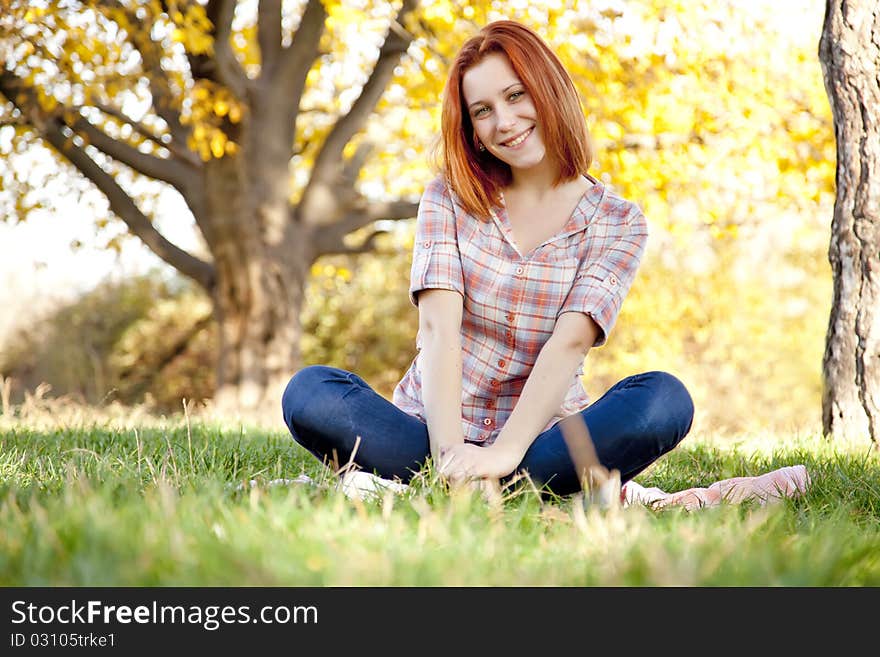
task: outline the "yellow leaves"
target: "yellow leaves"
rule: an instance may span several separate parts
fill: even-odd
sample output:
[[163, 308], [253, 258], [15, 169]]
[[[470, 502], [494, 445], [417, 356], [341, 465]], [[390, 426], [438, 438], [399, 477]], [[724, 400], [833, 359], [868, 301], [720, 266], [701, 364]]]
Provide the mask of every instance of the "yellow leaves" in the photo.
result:
[[[424, 16], [427, 21], [444, 23], [450, 25], [456, 20], [450, 3], [446, 1], [432, 3], [424, 10]], [[471, 14], [473, 13], [473, 9], [471, 9]]]
[[227, 115], [229, 111], [229, 103], [224, 99], [220, 98], [220, 99], [215, 100], [213, 110], [215, 115], [219, 117], [223, 117]]
[[24, 19], [26, 23], [32, 23], [46, 15], [48, 10], [44, 7], [30, 7], [24, 15]]
[[188, 148], [197, 153], [203, 161], [208, 161], [214, 158], [218, 159], [228, 155], [234, 155], [237, 151], [237, 147], [222, 131], [214, 127], [197, 126], [193, 131], [188, 139], [187, 144]]
[[210, 85], [200, 80], [195, 85], [192, 92], [192, 96], [195, 101], [205, 101], [211, 96], [211, 89]]
[[216, 158], [221, 158], [226, 152], [225, 146], [227, 141], [226, 136], [221, 132], [217, 131], [212, 136], [210, 142], [210, 150], [212, 155]]
[[213, 103], [212, 110], [214, 115], [221, 118], [228, 117], [229, 121], [233, 123], [237, 123], [241, 120], [242, 114], [242, 105], [236, 101], [228, 94], [221, 94], [213, 98]]
[[232, 47], [234, 52], [246, 71], [249, 73], [257, 71], [260, 60], [259, 48], [257, 44], [256, 25], [252, 24], [244, 27], [233, 35], [231, 41]]
[[592, 129], [592, 133], [594, 137], [602, 137], [611, 141], [618, 141], [624, 137], [624, 131], [622, 126], [618, 122], [611, 120], [607, 120], [601, 122]]
[[59, 104], [57, 99], [48, 91], [42, 87], [36, 87], [37, 99], [40, 105], [46, 112], [51, 113], [57, 108]]
[[231, 122], [236, 123], [240, 121], [243, 113], [243, 106], [229, 90], [208, 80], [198, 80], [195, 84], [191, 93], [192, 101], [191, 122], [195, 123], [201, 120], [210, 120], [217, 124], [216, 119], [221, 119], [228, 116]]
[[326, 24], [328, 28], [333, 29], [341, 25], [345, 25], [363, 21], [363, 12], [358, 9], [342, 3], [338, 3], [328, 7], [328, 16], [326, 20]]
[[616, 153], [617, 156], [618, 166], [622, 169], [638, 166], [639, 160], [630, 150], [622, 150]]
[[188, 147], [199, 154], [203, 161], [234, 155], [239, 151], [237, 145], [229, 139], [223, 128], [226, 121], [232, 124], [240, 123], [245, 108], [226, 88], [207, 80], [198, 80], [191, 91], [191, 111], [182, 117], [183, 124], [192, 126]]
[[118, 254], [120, 254], [122, 250], [124, 237], [123, 235], [117, 235], [107, 241], [105, 248], [113, 251]]
[[[175, 26], [172, 32], [172, 40], [183, 44], [188, 53], [195, 54], [213, 54], [213, 39], [210, 33], [212, 25], [205, 12], [205, 6], [194, 3], [187, 6], [185, 14], [176, 9], [170, 11], [170, 18]], [[176, 7], [176, 3], [171, 3], [171, 7]]]
[[202, 159], [207, 162], [212, 157], [219, 159], [227, 155], [235, 155], [238, 151], [238, 146], [225, 135], [220, 129], [212, 128], [205, 130], [203, 126], [199, 126], [194, 131], [189, 145], [191, 149], [197, 151]]
[[[634, 0], [606, 9], [589, 2], [512, 2], [435, 0], [421, 4], [405, 23], [415, 37], [362, 136], [381, 146], [365, 165], [359, 182], [389, 195], [418, 193], [430, 174], [426, 165], [432, 138], [439, 127], [440, 98], [448, 63], [462, 41], [503, 10], [531, 25], [548, 41], [572, 73], [585, 104], [596, 145], [596, 163], [590, 172], [606, 178], [622, 195], [642, 203], [654, 225], [685, 234], [691, 229], [731, 236], [736, 221], [767, 221], [767, 203], [815, 204], [833, 189], [834, 134], [814, 51], [776, 47], [772, 33], [745, 20], [753, 10], [707, 0]], [[355, 98], [375, 61], [375, 52], [399, 3], [384, 3], [379, 0], [328, 0], [327, 57], [320, 57], [308, 73], [306, 93], [296, 127], [291, 194], [295, 198], [329, 129]], [[206, 161], [237, 154], [235, 126], [247, 121], [247, 107], [222, 87], [186, 76], [170, 58], [163, 60], [183, 121], [191, 131], [189, 147]], [[211, 52], [209, 23], [202, 2], [147, 0], [124, 5], [146, 15], [139, 25], [110, 10], [103, 10], [101, 20], [118, 20], [120, 27], [147, 39], [147, 32], [182, 43], [189, 53]], [[95, 70], [102, 98], [121, 98], [132, 90], [132, 77], [113, 74], [129, 53], [107, 38], [101, 52], [99, 40], [82, 31], [69, 32], [57, 65], [57, 79], [88, 87], [80, 68]], [[238, 16], [231, 44], [248, 73], [258, 70], [255, 17]], [[40, 98], [43, 108], [56, 111], [66, 85], [60, 84]], [[32, 3], [20, 3], [29, 20], [40, 20], [44, 10]], [[35, 47], [23, 38], [15, 57], [26, 60]], [[709, 225], [704, 221], [713, 205], [724, 209]], [[54, 72], [40, 69], [34, 84]], [[752, 216], [754, 206], [764, 207], [764, 215]], [[715, 24], [723, 25], [727, 33], [718, 37]]]
[[351, 282], [353, 276], [352, 271], [343, 265], [338, 265], [328, 262], [316, 263], [311, 266], [310, 273], [312, 277], [324, 279], [323, 287], [331, 289], [335, 288], [337, 282], [341, 282], [346, 283]]

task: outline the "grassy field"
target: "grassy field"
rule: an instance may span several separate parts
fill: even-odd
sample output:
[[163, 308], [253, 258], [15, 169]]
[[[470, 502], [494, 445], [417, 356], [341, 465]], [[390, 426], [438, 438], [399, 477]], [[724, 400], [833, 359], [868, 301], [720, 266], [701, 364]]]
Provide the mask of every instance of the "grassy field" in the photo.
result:
[[[671, 491], [802, 462], [814, 480], [806, 496], [766, 506], [749, 503], [686, 512], [680, 509], [655, 511], [640, 507], [585, 513], [573, 498], [544, 501], [526, 487], [508, 493], [501, 507], [487, 505], [477, 493], [448, 494], [427, 473], [405, 493], [356, 502], [341, 494], [309, 454], [291, 442], [283, 430], [172, 419], [138, 419], [133, 422], [38, 422], [0, 417], [0, 586], [317, 586], [332, 585], [497, 586], [520, 585], [589, 586], [880, 586], [880, 458], [868, 448], [834, 448], [815, 436], [729, 440], [694, 435], [636, 480]], [[306, 473], [322, 482], [323, 486], [269, 486], [267, 482]], [[239, 487], [254, 479], [255, 487]]]

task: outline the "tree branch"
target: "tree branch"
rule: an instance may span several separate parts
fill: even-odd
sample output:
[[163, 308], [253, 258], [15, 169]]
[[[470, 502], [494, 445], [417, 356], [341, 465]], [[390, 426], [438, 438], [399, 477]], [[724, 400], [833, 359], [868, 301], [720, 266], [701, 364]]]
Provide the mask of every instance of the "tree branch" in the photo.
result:
[[88, 179], [107, 197], [111, 209], [146, 246], [161, 259], [182, 273], [192, 278], [210, 292], [214, 284], [215, 274], [213, 265], [190, 254], [167, 240], [152, 224], [115, 180], [87, 155], [84, 149], [76, 145], [61, 132], [65, 124], [59, 117], [47, 117], [40, 110], [35, 101], [28, 103], [28, 90], [23, 89], [23, 83], [10, 71], [1, 71], [0, 76], [0, 92], [16, 105], [36, 131], [55, 148], [58, 154], [66, 159]]
[[270, 78], [281, 50], [282, 42], [281, 17], [282, 7], [282, 0], [259, 0], [257, 35], [260, 52], [261, 71], [260, 76]]
[[346, 245], [342, 242], [336, 242], [332, 244], [327, 244], [328, 248], [319, 250], [319, 256], [330, 255], [353, 255], [367, 253], [375, 250], [375, 241], [381, 235], [388, 234], [389, 231], [378, 230], [371, 233], [364, 241], [361, 245], [354, 247]]
[[384, 220], [404, 220], [415, 218], [417, 214], [419, 203], [410, 201], [394, 200], [396, 201], [376, 202], [369, 202], [363, 209], [361, 213], [364, 218], [362, 225], [375, 221]]
[[308, 0], [298, 27], [290, 45], [281, 52], [273, 79], [265, 78], [267, 82], [277, 81], [276, 98], [289, 104], [291, 108], [290, 123], [295, 123], [297, 114], [308, 73], [314, 62], [320, 54], [319, 45], [327, 15], [326, 11], [321, 0]]
[[412, 41], [412, 35], [406, 32], [402, 26], [407, 14], [414, 10], [419, 0], [404, 0], [396, 19], [393, 23], [380, 50], [378, 59], [358, 98], [348, 113], [339, 119], [326, 139], [316, 159], [309, 182], [306, 187], [302, 200], [303, 216], [307, 221], [314, 216], [317, 208], [313, 206], [326, 196], [329, 189], [334, 186], [335, 179], [339, 174], [343, 151], [346, 145], [363, 126], [374, 109], [386, 87], [393, 76], [394, 69]]
[[55, 149], [87, 178], [107, 197], [111, 209], [146, 246], [161, 259], [182, 273], [197, 281], [206, 291], [211, 291], [214, 284], [215, 274], [213, 265], [194, 256], [167, 240], [152, 224], [115, 180], [87, 155], [83, 149], [74, 145], [72, 141], [64, 136], [61, 129], [63, 124], [60, 120], [55, 119], [48, 122], [41, 131], [42, 135]]
[[172, 140], [166, 143], [148, 127], [144, 124], [130, 117], [120, 110], [112, 106], [101, 103], [93, 103], [91, 105], [77, 106], [72, 108], [78, 111], [84, 108], [93, 107], [105, 114], [131, 126], [135, 132], [158, 146], [166, 149], [180, 160], [197, 168], [202, 168], [202, 162], [190, 149], [181, 149]]
[[351, 251], [351, 248], [344, 244], [344, 237], [354, 231], [379, 220], [406, 220], [416, 216], [418, 208], [418, 203], [403, 201], [397, 201], [364, 203], [358, 210], [350, 213], [339, 222], [320, 228], [316, 227], [313, 232], [314, 246], [318, 255], [325, 255], [335, 253], [344, 253], [363, 252], [369, 249], [364, 246], [358, 247], [362, 251]]
[[[84, 136], [89, 143], [111, 157], [145, 175], [169, 183], [180, 191], [186, 186], [188, 169], [175, 159], [163, 159], [141, 152], [127, 144], [112, 138], [82, 116], [78, 116], [68, 127]], [[70, 109], [63, 106], [58, 107], [51, 116], [42, 111], [33, 89], [28, 86], [16, 75], [4, 70], [0, 75], [0, 91], [5, 95], [26, 115], [32, 119], [32, 123], [47, 125], [56, 117], [71, 113]], [[57, 118], [58, 122], [65, 123], [61, 118]], [[35, 126], [40, 130], [42, 125]]]
[[214, 25], [214, 56], [218, 78], [238, 99], [244, 99], [250, 82], [241, 66], [236, 58], [230, 43], [230, 39], [235, 8], [238, 0], [211, 0], [206, 9], [207, 15]]
[[90, 144], [104, 153], [144, 175], [170, 184], [180, 191], [184, 192], [190, 170], [174, 158], [166, 159], [143, 153], [125, 143], [112, 138], [85, 118], [80, 117], [69, 127], [76, 132], [82, 134]]
[[359, 143], [354, 154], [346, 161], [342, 169], [341, 176], [345, 183], [352, 188], [356, 182], [360, 172], [369, 156], [374, 150], [374, 145], [370, 142], [364, 141]]

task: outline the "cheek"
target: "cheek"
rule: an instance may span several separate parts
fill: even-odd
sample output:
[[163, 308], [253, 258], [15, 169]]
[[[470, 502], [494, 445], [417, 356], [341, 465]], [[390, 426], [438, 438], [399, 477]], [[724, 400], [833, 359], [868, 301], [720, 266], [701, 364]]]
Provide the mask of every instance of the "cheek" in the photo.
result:
[[486, 121], [474, 123], [474, 134], [476, 139], [481, 139], [485, 144], [485, 141], [488, 137], [490, 133], [490, 130], [487, 130]]

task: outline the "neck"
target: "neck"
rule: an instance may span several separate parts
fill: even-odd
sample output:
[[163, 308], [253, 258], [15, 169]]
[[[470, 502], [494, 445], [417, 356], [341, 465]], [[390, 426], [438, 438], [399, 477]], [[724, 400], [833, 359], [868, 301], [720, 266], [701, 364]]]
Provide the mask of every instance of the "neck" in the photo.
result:
[[541, 197], [554, 189], [553, 184], [558, 174], [558, 168], [545, 157], [541, 163], [528, 169], [512, 169], [512, 182], [508, 189], [517, 193], [525, 194], [530, 196]]

